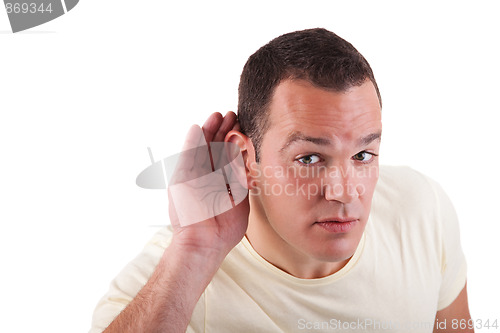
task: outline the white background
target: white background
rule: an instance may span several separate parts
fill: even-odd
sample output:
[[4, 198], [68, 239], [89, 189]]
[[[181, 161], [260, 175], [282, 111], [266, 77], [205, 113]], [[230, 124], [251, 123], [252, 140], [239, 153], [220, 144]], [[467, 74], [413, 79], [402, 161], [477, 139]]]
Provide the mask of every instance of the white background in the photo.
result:
[[196, 2], [100, 0], [82, 0], [72, 11], [56, 20], [23, 33], [11, 34], [6, 12], [0, 9], [0, 332], [85, 332], [90, 328], [92, 310], [114, 276], [136, 255], [158, 227], [168, 223], [166, 194], [162, 191], [144, 190], [135, 186], [135, 176], [150, 163], [146, 147], [151, 146], [157, 160], [179, 150], [189, 124], [202, 124], [210, 112], [236, 110], [238, 77], [248, 56], [272, 38], [286, 32], [318, 26], [328, 28], [353, 43], [373, 67], [384, 100], [382, 164], [409, 165], [439, 181], [454, 202], [461, 221], [462, 242], [469, 266], [468, 282], [471, 313], [475, 319], [500, 319], [498, 268], [500, 220], [498, 215], [500, 179], [498, 171], [500, 160], [498, 132], [500, 59], [498, 6], [492, 1], [447, 2], [357, 1], [299, 1]]

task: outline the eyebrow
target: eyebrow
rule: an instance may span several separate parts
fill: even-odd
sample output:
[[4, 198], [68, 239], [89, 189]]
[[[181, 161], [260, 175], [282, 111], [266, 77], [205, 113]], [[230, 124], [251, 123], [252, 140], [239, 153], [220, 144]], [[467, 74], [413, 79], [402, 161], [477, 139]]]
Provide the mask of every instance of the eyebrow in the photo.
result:
[[380, 143], [381, 137], [381, 132], [377, 132], [368, 135], [358, 140], [358, 146], [366, 146], [373, 142], [374, 141], [378, 140]]
[[292, 143], [299, 141], [304, 141], [311, 142], [315, 144], [325, 146], [325, 145], [329, 145], [331, 144], [331, 140], [327, 138], [317, 137], [313, 137], [304, 135], [302, 132], [296, 131], [294, 131], [289, 134], [285, 144], [284, 145], [280, 150], [280, 152], [282, 152], [286, 150]]
[[[280, 149], [280, 153], [284, 151], [293, 143], [298, 141], [302, 141], [311, 142], [318, 145], [324, 146], [333, 144], [329, 138], [319, 137], [313, 137], [305, 135], [299, 131], [294, 131], [289, 134], [284, 146]], [[366, 136], [359, 139], [356, 146], [364, 146], [368, 145], [374, 141], [378, 140], [379, 142], [381, 139], [381, 132], [375, 132], [377, 133], [372, 133]]]

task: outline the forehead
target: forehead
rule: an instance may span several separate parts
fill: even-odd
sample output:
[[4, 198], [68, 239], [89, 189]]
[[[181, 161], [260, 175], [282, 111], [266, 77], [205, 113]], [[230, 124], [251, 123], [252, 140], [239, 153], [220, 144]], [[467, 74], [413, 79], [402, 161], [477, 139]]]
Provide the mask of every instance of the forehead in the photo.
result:
[[315, 135], [328, 136], [347, 139], [355, 139], [368, 133], [381, 130], [381, 109], [376, 91], [372, 83], [368, 80], [360, 86], [352, 87], [344, 92], [338, 92], [317, 88], [307, 81], [301, 80], [285, 80], [279, 84], [275, 91], [270, 105], [269, 124], [268, 134], [276, 136], [285, 137], [291, 133], [299, 131], [308, 135]]

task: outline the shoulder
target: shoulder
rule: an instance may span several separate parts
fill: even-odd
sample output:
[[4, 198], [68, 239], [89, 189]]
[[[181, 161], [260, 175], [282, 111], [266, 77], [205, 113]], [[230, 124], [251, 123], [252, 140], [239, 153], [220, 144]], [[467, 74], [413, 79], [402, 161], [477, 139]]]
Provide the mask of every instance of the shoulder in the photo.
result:
[[451, 303], [462, 289], [466, 279], [466, 264], [461, 247], [458, 220], [453, 205], [444, 191], [438, 183], [429, 177], [409, 167], [381, 166], [378, 181], [372, 201], [371, 223], [367, 225], [367, 246], [372, 259], [381, 267], [384, 262], [392, 277], [397, 275], [399, 269], [401, 279], [411, 281], [411, 287], [421, 285], [420, 294], [427, 292], [430, 297], [434, 297], [440, 309]]
[[113, 279], [106, 294], [100, 299], [94, 311], [92, 321], [92, 328], [91, 332], [104, 330], [121, 311], [130, 303], [140, 290], [146, 283], [155, 269], [164, 251], [170, 243], [172, 236], [171, 226], [166, 226], [157, 231], [139, 254], [123, 268], [121, 272]]
[[443, 247], [444, 241], [457, 238], [458, 232], [458, 218], [453, 205], [445, 192], [438, 183], [429, 177], [408, 167], [382, 166], [380, 170], [379, 178], [372, 201], [371, 218], [380, 223], [411, 235], [411, 239], [415, 240], [419, 237], [426, 242], [433, 240], [440, 252]]
[[157, 231], [144, 247], [142, 251], [127, 265], [118, 277], [125, 275], [134, 275], [138, 277], [141, 284], [145, 284], [155, 269], [166, 248], [169, 246], [172, 238], [172, 230], [170, 225], [163, 227]]
[[[371, 218], [378, 226], [385, 225], [389, 230], [393, 230], [397, 238], [414, 244], [420, 240], [422, 247], [427, 247], [439, 252], [442, 245], [441, 240], [446, 229], [456, 229], [456, 216], [453, 206], [445, 193], [437, 183], [429, 177], [409, 167], [393, 166], [382, 166], [380, 169], [379, 178], [372, 201]], [[430, 246], [431, 242], [436, 246]]]
[[391, 208], [391, 210], [396, 210], [400, 212], [407, 212], [411, 214], [421, 212], [438, 206], [439, 196], [439, 186], [435, 181], [421, 173], [409, 167], [403, 166], [380, 166], [379, 179], [374, 193], [373, 202], [373, 209], [380, 209]]
[[166, 226], [157, 231], [136, 257], [125, 266], [112, 282], [112, 286], [116, 287], [118, 291], [126, 294], [131, 300], [139, 290], [147, 281], [152, 274], [161, 258], [165, 250], [169, 246], [172, 236], [171, 226]]

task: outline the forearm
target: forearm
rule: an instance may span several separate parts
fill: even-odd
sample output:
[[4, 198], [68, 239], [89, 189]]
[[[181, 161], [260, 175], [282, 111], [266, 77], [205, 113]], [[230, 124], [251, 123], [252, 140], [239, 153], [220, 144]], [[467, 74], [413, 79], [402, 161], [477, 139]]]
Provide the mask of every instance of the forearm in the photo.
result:
[[217, 270], [224, 257], [216, 253], [208, 253], [202, 254], [186, 251], [174, 241], [165, 251], [158, 265], [149, 280], [132, 301], [114, 320], [104, 332], [109, 333], [117, 332], [121, 333], [132, 332], [185, 332], [195, 306], [201, 295]]

